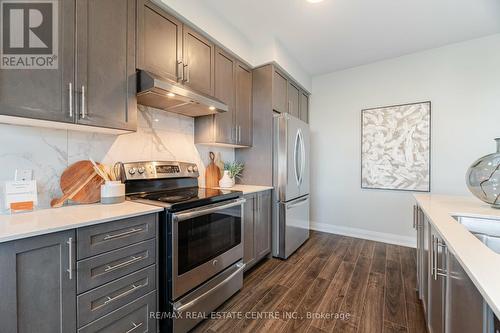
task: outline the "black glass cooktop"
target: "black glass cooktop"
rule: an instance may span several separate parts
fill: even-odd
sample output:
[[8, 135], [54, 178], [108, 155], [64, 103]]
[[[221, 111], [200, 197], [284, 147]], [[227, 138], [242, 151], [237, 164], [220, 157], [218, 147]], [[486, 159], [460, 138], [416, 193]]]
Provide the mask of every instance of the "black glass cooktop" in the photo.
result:
[[242, 196], [242, 192], [236, 191], [214, 189], [193, 187], [191, 188], [178, 189], [165, 191], [158, 191], [137, 195], [131, 197], [132, 200], [145, 200], [162, 203], [167, 209], [174, 211], [184, 210], [201, 206], [226, 200], [228, 200]]

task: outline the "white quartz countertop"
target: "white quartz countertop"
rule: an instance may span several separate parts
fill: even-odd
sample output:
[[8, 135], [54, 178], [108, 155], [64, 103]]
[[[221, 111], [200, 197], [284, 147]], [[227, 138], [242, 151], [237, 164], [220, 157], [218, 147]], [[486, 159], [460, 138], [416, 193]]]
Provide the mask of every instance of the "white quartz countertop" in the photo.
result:
[[12, 215], [0, 215], [0, 243], [18, 239], [40, 235], [102, 223], [124, 218], [139, 216], [162, 211], [163, 208], [127, 201], [123, 203], [110, 205], [95, 204], [89, 205], [78, 205], [39, 210], [31, 212]]
[[[238, 191], [242, 191], [244, 195], [270, 190], [274, 189], [273, 187], [269, 186], [249, 185], [236, 184], [234, 187], [230, 188], [224, 188], [224, 189], [229, 190]], [[216, 189], [222, 189], [217, 187]]]
[[431, 223], [446, 243], [449, 250], [453, 253], [496, 315], [500, 319], [500, 255], [491, 250], [478, 239], [452, 216], [460, 216], [491, 219], [498, 219], [500, 224], [500, 210], [495, 209], [473, 197], [446, 196], [442, 195], [419, 194], [414, 196], [419, 205]]

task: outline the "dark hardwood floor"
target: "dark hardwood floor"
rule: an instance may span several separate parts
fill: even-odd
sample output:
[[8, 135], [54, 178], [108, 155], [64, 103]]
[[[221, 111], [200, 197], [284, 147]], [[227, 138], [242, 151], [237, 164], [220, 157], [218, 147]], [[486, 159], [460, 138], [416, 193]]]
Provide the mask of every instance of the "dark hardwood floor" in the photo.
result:
[[[275, 259], [267, 259], [245, 275], [243, 289], [220, 307], [215, 315], [195, 328], [193, 332], [355, 332], [384, 333], [395, 332], [418, 333], [426, 332], [423, 311], [416, 294], [416, 254], [415, 249], [376, 242], [317, 232], [312, 232], [310, 239], [294, 254], [286, 261]], [[335, 314], [344, 315], [344, 318], [335, 318]]]

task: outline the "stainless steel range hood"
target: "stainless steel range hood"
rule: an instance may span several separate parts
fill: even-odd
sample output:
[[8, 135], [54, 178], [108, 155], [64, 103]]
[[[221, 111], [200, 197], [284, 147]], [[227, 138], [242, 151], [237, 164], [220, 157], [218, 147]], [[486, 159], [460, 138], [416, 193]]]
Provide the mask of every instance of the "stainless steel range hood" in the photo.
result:
[[159, 76], [149, 72], [141, 70], [138, 75], [138, 87], [137, 100], [139, 104], [165, 110], [171, 112], [177, 113], [192, 117], [196, 117], [220, 113], [228, 111], [228, 106], [224, 103], [216, 98], [195, 92], [184, 86], [174, 83], [168, 79], [164, 79]]

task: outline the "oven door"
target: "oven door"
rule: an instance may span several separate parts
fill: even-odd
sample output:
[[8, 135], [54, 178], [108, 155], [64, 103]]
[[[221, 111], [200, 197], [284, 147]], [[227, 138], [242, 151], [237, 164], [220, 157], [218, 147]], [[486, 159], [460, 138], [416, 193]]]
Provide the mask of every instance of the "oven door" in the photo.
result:
[[172, 301], [177, 299], [241, 259], [243, 255], [242, 236], [242, 209], [245, 199], [241, 198], [172, 214], [172, 258], [171, 262], [172, 282]]

